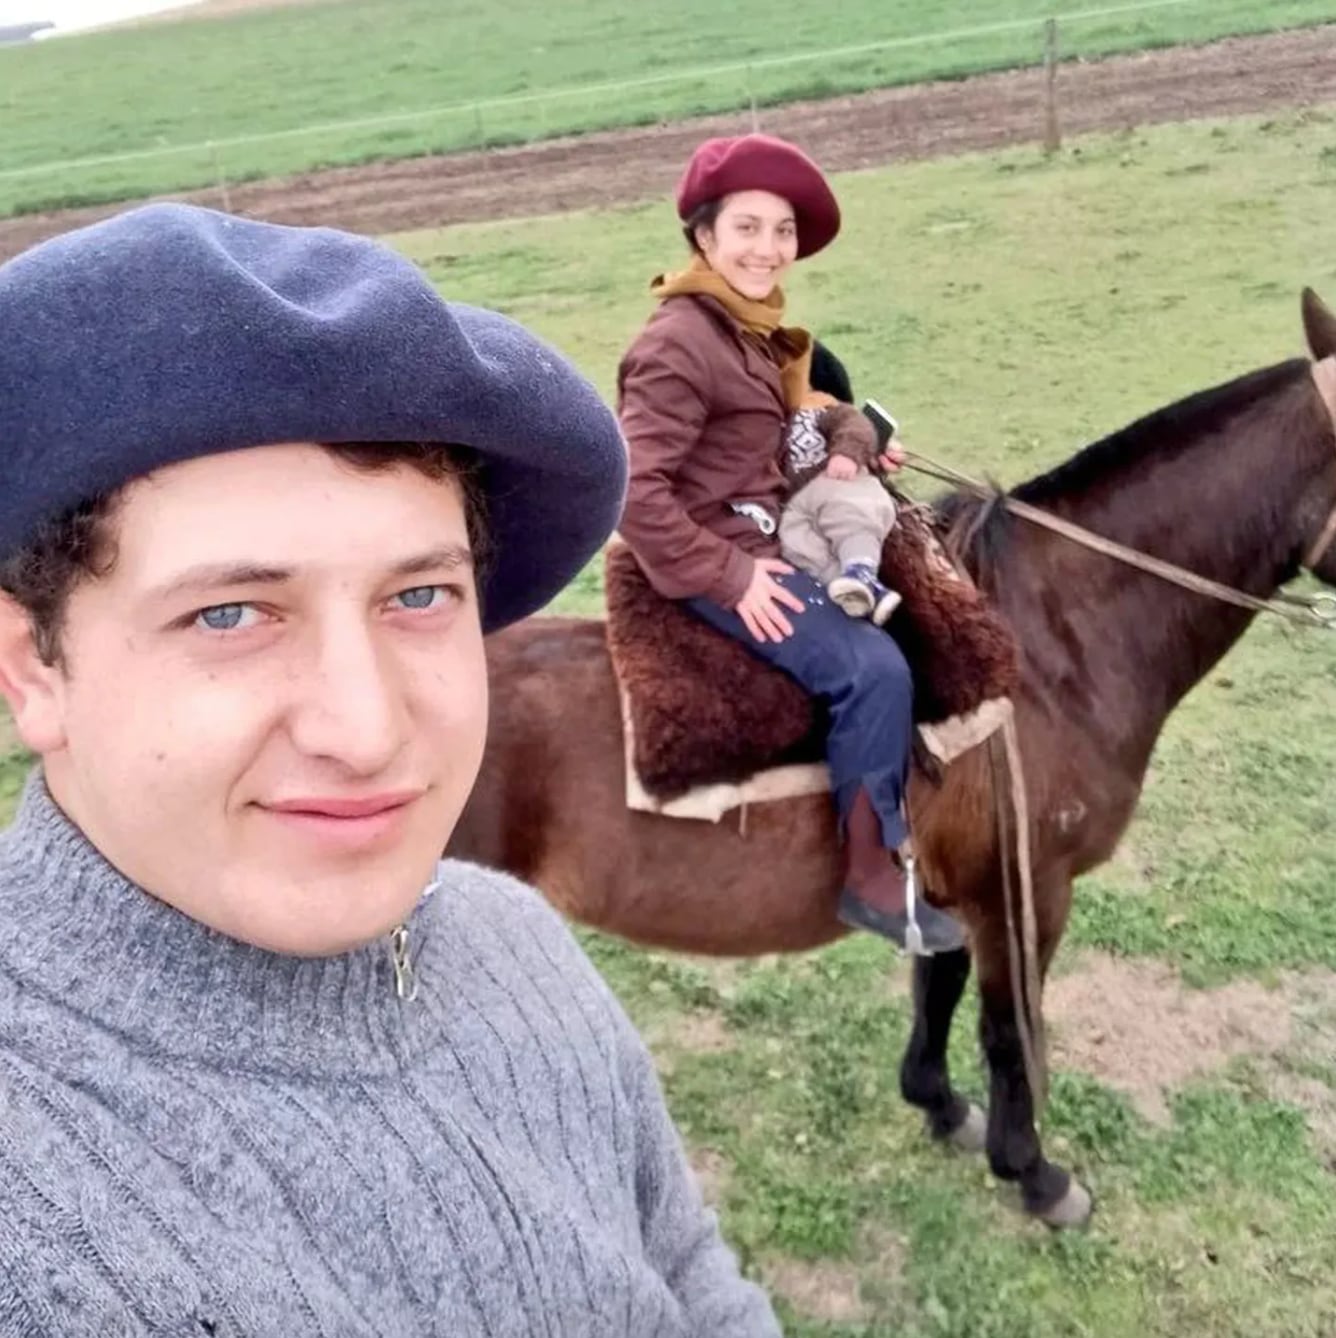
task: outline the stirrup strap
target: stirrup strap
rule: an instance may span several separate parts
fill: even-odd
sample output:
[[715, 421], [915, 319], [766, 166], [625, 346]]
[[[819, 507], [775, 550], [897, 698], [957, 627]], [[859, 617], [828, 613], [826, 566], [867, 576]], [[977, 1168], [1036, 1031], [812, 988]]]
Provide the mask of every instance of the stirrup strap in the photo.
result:
[[917, 920], [917, 904], [918, 900], [916, 859], [912, 853], [906, 852], [903, 856], [905, 880], [906, 914], [905, 947], [907, 954], [921, 956], [929, 955], [925, 952], [922, 932]]

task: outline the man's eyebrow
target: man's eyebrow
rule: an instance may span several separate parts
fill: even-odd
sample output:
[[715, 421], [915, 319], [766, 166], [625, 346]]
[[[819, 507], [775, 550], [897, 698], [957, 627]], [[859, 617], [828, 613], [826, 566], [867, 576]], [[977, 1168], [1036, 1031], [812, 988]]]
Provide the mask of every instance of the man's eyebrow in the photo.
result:
[[[231, 563], [197, 564], [150, 592], [154, 598], [172, 598], [187, 594], [203, 595], [219, 589], [242, 586], [282, 584], [293, 579], [297, 572], [295, 567], [240, 562]], [[466, 546], [452, 543], [439, 546], [397, 561], [387, 570], [391, 577], [407, 577], [434, 571], [446, 571], [473, 567], [473, 556]]]
[[450, 543], [442, 545], [397, 563], [391, 570], [393, 576], [419, 575], [425, 572], [463, 568], [472, 569], [474, 565], [473, 555], [468, 546]]

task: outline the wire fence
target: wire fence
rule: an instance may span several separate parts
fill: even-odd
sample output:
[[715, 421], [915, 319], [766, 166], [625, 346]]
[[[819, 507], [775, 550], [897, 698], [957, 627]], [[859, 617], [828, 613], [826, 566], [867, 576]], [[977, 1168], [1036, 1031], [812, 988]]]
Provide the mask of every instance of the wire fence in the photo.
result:
[[[1048, 68], [1042, 139], [1050, 149], [1060, 142], [1054, 72], [1060, 58], [1058, 30], [1209, 4], [1211, 0], [1126, 0], [1120, 3], [861, 42], [480, 99], [446, 102], [423, 108], [50, 161], [0, 169], [0, 215], [200, 188], [216, 189], [227, 208], [230, 183], [324, 167], [532, 142], [561, 135], [750, 109], [753, 125], [758, 123], [760, 106], [1006, 65], [1045, 64]], [[913, 74], [892, 62], [895, 54], [936, 45], [949, 47], [951, 56]], [[968, 44], [991, 40], [998, 49], [967, 51]], [[1018, 38], [1033, 33], [1033, 46]]]
[[463, 115], [484, 121], [488, 112], [574, 100], [585, 101], [667, 85], [679, 85], [737, 76], [743, 76], [743, 102], [752, 95], [754, 76], [761, 71], [821, 63], [939, 43], [959, 41], [1023, 30], [1040, 30], [1047, 23], [1071, 24], [1151, 10], [1181, 7], [1202, 0], [1135, 0], [1129, 3], [1071, 12], [1044, 18], [1015, 19], [974, 26], [707, 66], [700, 66], [629, 79], [599, 82], [492, 98], [446, 103], [424, 109], [316, 123], [280, 130], [31, 165], [0, 171], [0, 180], [13, 180], [59, 170], [63, 172], [232, 149], [329, 134], [341, 134], [429, 122]]

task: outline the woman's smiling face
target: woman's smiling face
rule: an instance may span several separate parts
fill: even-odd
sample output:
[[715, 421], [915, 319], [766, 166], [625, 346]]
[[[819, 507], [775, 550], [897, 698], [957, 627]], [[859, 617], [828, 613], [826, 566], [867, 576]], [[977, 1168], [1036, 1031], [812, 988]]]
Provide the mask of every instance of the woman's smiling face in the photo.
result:
[[797, 257], [798, 239], [796, 219], [792, 206], [782, 197], [763, 190], [748, 190], [726, 196], [713, 224], [699, 227], [696, 232], [697, 243], [708, 264], [739, 293], [754, 300], [763, 300], [780, 283]]

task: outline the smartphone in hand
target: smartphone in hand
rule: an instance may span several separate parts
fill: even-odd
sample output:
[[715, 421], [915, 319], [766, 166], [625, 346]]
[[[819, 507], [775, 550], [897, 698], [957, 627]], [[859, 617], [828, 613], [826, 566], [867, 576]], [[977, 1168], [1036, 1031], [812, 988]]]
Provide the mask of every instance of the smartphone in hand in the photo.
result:
[[884, 450], [898, 432], [899, 424], [895, 417], [875, 400], [868, 399], [863, 403], [862, 412], [872, 423], [876, 432], [879, 450]]

